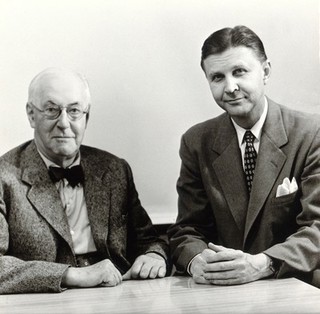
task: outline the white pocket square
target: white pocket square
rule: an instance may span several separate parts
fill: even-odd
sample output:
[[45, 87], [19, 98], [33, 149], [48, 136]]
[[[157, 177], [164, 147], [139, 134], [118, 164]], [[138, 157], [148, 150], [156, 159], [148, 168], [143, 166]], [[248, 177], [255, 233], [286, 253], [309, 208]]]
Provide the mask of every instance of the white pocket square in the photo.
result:
[[283, 181], [283, 183], [282, 184], [278, 186], [276, 196], [277, 197], [283, 196], [294, 192], [298, 189], [297, 183], [295, 178], [293, 176], [291, 183], [289, 179], [289, 178], [286, 177]]

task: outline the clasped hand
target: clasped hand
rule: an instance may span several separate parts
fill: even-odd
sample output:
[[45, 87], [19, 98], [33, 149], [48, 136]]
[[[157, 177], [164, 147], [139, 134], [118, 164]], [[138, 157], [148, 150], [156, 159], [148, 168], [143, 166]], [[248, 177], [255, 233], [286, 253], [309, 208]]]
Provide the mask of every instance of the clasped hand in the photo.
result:
[[193, 278], [196, 283], [204, 284], [229, 285], [241, 284], [257, 280], [264, 277], [268, 276], [272, 273], [269, 268], [269, 257], [262, 253], [255, 255], [248, 254], [240, 250], [236, 250], [213, 244], [214, 243], [209, 243], [207, 248], [193, 260], [190, 268]]

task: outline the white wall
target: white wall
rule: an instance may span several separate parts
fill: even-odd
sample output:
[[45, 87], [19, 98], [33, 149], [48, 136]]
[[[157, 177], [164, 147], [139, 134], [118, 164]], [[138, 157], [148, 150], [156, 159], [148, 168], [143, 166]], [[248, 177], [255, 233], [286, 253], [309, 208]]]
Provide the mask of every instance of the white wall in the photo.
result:
[[27, 87], [34, 75], [48, 66], [65, 66], [80, 71], [86, 75], [90, 83], [93, 101], [91, 116], [85, 139], [86, 144], [110, 151], [126, 159], [131, 164], [142, 203], [155, 220], [161, 212], [169, 212], [165, 216], [172, 221], [176, 214], [176, 197], [175, 184], [178, 176], [180, 164], [178, 153], [180, 138], [185, 130], [196, 123], [216, 115], [221, 112], [213, 101], [208, 87], [199, 65], [201, 46], [206, 37], [219, 28], [243, 24], [253, 29], [263, 39], [268, 57], [271, 59], [273, 72], [268, 88], [268, 95], [275, 100], [291, 107], [311, 112], [319, 112], [320, 100], [319, 29], [319, 0], [311, 0], [168, 0], [0, 0], [0, 154], [32, 137], [32, 130], [28, 124], [24, 109], [27, 96]]

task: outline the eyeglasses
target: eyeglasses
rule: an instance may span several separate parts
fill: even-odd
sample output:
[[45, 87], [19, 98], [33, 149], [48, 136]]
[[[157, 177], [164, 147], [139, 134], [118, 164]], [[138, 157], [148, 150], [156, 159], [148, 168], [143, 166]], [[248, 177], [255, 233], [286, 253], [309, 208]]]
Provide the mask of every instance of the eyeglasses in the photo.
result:
[[67, 107], [61, 107], [57, 105], [53, 104], [49, 105], [42, 110], [37, 107], [31, 103], [32, 107], [33, 107], [43, 114], [46, 118], [50, 120], [54, 120], [58, 118], [61, 114], [62, 110], [64, 110], [65, 108], [69, 120], [74, 121], [80, 120], [83, 116], [89, 112], [89, 107], [84, 111], [77, 105], [71, 105]]

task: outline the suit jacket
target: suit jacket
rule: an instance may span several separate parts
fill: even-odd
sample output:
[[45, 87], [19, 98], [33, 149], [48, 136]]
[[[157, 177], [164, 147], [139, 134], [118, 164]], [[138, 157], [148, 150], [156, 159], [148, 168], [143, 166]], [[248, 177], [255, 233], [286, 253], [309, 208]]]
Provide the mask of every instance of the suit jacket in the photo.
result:
[[[56, 187], [50, 179], [46, 167], [39, 154], [33, 140], [17, 147], [0, 158], [0, 293], [62, 291], [60, 286], [63, 273], [70, 266], [76, 266], [76, 260], [66, 215], [64, 210]], [[122, 273], [127, 271], [136, 257], [149, 251], [157, 252], [167, 259], [167, 246], [165, 242], [159, 239], [146, 212], [140, 204], [129, 165], [123, 160], [107, 152], [81, 145], [81, 163], [83, 167], [85, 176], [84, 191], [92, 233], [98, 251], [103, 257], [111, 260]]]
[[[252, 254], [263, 253], [281, 261], [278, 277], [289, 276], [299, 274], [307, 280], [310, 272], [320, 267], [320, 137], [319, 133], [320, 123], [319, 117], [291, 110], [268, 99], [269, 107], [266, 120], [262, 130], [261, 139], [250, 199], [247, 191], [239, 146], [235, 129], [227, 113], [194, 126], [182, 136], [180, 154], [182, 162], [180, 176], [177, 183], [179, 212], [176, 223], [169, 229], [170, 244], [172, 251], [172, 257], [179, 273], [186, 273], [188, 263], [197, 254], [207, 247], [208, 241], [231, 248], [239, 249]], [[298, 191], [276, 198], [276, 190], [285, 177], [297, 179]]]

